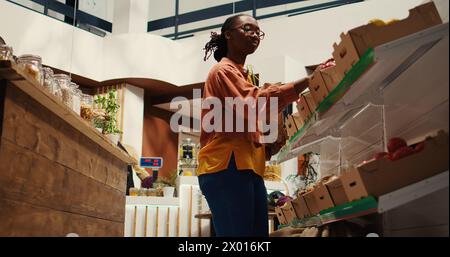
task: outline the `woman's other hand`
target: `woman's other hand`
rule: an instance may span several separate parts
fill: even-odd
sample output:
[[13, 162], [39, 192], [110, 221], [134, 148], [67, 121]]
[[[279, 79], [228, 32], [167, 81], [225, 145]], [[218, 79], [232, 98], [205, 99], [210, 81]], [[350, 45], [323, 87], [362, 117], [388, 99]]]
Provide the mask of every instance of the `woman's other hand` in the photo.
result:
[[309, 86], [312, 75], [308, 75], [308, 76], [301, 79], [293, 82], [294, 84], [294, 89], [295, 89], [297, 94], [299, 95]]

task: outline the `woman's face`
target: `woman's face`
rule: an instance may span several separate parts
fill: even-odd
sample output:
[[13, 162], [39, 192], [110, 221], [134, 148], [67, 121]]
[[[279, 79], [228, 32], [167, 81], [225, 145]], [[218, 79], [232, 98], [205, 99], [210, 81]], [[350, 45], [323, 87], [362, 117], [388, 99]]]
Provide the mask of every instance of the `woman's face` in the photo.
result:
[[235, 20], [232, 28], [224, 34], [228, 43], [228, 49], [232, 51], [240, 53], [246, 55], [254, 53], [258, 47], [260, 42], [260, 36], [263, 34], [260, 30], [256, 20], [250, 16], [238, 16]]

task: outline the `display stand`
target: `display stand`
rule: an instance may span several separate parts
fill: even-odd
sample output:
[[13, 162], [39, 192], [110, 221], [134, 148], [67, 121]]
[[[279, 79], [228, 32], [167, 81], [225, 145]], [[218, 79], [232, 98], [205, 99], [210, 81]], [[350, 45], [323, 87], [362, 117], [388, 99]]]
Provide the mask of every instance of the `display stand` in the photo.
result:
[[[449, 91], [448, 58], [448, 22], [419, 32], [369, 50], [343, 80], [350, 80], [349, 76], [359, 76], [350, 86], [345, 81], [337, 86], [317, 109], [313, 116], [297, 133], [282, 150], [277, 159], [278, 164], [309, 151], [322, 152], [330, 147], [326, 142], [332, 139], [339, 141], [339, 160], [338, 171], [341, 172], [371, 159], [378, 152], [387, 151], [386, 146], [388, 139], [395, 137], [404, 138], [410, 146], [419, 142], [441, 130], [449, 133], [449, 107], [448, 103]], [[378, 213], [383, 215], [438, 191], [448, 190], [448, 171], [442, 173], [398, 190], [381, 195], [377, 200], [368, 198], [321, 211], [319, 215], [297, 221], [296, 226], [318, 226]], [[447, 205], [446, 212], [448, 218], [448, 196], [440, 205]], [[426, 210], [426, 216], [434, 216], [433, 210]], [[334, 160], [331, 156], [329, 160], [323, 156], [321, 161]], [[448, 236], [448, 221], [446, 221], [446, 232]], [[436, 197], [441, 201], [446, 197]], [[407, 210], [400, 215], [408, 215]], [[445, 209], [439, 212], [445, 213]]]
[[[328, 136], [337, 137], [341, 135], [340, 127], [369, 104], [385, 106], [386, 137], [388, 138], [393, 135], [401, 136], [412, 140], [431, 132], [441, 129], [448, 131], [448, 115], [444, 118], [448, 111], [448, 22], [425, 30], [369, 50], [353, 68], [354, 72], [350, 71], [344, 80], [360, 75], [354, 83], [349, 86], [345, 84], [347, 90], [340, 90], [340, 97], [333, 96], [335, 90], [339, 92], [339, 85], [330, 93], [330, 97], [324, 100], [331, 103], [323, 104], [326, 108], [318, 107], [312, 118], [306, 123], [280, 152], [277, 159], [278, 163], [294, 158], [305, 151], [307, 146], [319, 143]], [[430, 90], [429, 85], [433, 85], [433, 90]], [[359, 71], [364, 68], [364, 72]], [[343, 81], [340, 85], [344, 85]]]

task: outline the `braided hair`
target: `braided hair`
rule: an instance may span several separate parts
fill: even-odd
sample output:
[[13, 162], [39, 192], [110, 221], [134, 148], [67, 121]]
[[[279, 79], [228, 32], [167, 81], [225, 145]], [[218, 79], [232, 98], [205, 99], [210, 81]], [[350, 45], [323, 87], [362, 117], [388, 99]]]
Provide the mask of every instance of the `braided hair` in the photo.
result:
[[212, 53], [214, 53], [214, 57], [217, 62], [220, 62], [221, 59], [227, 55], [227, 42], [224, 33], [225, 32], [231, 29], [233, 24], [235, 20], [236, 19], [241, 16], [249, 16], [251, 15], [243, 14], [237, 14], [226, 19], [226, 20], [222, 26], [221, 31], [221, 33], [219, 34], [215, 32], [211, 32], [210, 41], [207, 42], [203, 50], [205, 51], [204, 61], [206, 61], [210, 57]]

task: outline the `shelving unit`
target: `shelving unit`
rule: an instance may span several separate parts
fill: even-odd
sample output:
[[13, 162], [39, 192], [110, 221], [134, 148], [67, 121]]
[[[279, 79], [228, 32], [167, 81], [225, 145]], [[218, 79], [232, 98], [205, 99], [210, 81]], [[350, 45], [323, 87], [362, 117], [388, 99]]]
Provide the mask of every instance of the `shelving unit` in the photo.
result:
[[[392, 135], [401, 136], [408, 140], [413, 140], [434, 131], [441, 129], [448, 130], [448, 22], [408, 36], [368, 51], [359, 64], [355, 65], [352, 70], [361, 70], [360, 65], [367, 67], [363, 74], [351, 85], [346, 93], [339, 100], [335, 96], [325, 99], [325, 103], [320, 105], [311, 119], [289, 142], [281, 151], [276, 162], [280, 163], [296, 157], [300, 154], [305, 153], [329, 136], [337, 138], [341, 136], [340, 127], [369, 104], [386, 106], [386, 137]], [[326, 105], [328, 109], [321, 107]]]
[[94, 128], [86, 121], [65, 105], [53, 95], [45, 90], [43, 86], [40, 85], [26, 74], [22, 73], [15, 64], [13, 64], [9, 61], [2, 61], [0, 64], [0, 79], [5, 79], [10, 81], [15, 86], [20, 89], [32, 98], [41, 104], [64, 121], [70, 124], [78, 131], [90, 139], [121, 160], [129, 164], [134, 164], [139, 162], [129, 155], [116, 145], [115, 145], [103, 135]]
[[384, 213], [391, 210], [420, 198], [431, 194], [438, 191], [449, 187], [449, 170], [442, 173], [419, 182], [384, 195], [379, 197], [378, 202], [378, 213]]
[[[339, 175], [340, 169], [349, 165], [355, 165], [371, 158], [375, 152], [386, 151], [386, 140], [393, 137], [403, 137], [410, 146], [441, 130], [449, 132], [449, 110], [448, 99], [449, 93], [448, 54], [448, 23], [436, 26], [369, 50], [360, 62], [353, 67], [361, 74], [340, 98], [335, 95], [326, 98], [303, 128], [294, 135], [278, 156], [277, 162], [281, 163], [297, 156], [312, 151], [318, 153], [331, 146], [324, 143], [331, 139], [339, 141], [339, 167], [334, 174]], [[394, 211], [396, 220], [403, 216], [409, 205], [418, 203], [427, 197], [448, 190], [448, 170], [439, 174], [378, 197], [368, 197], [321, 211], [318, 215], [294, 221], [287, 226], [300, 227], [321, 226], [345, 220], [349, 221], [373, 215], [387, 215]], [[431, 216], [430, 210], [423, 210], [420, 215]], [[431, 224], [431, 221], [424, 220], [424, 224]], [[423, 221], [418, 219], [407, 222]], [[365, 65], [365, 72], [360, 71]], [[404, 221], [404, 226], [411, 226]]]
[[374, 197], [369, 196], [360, 200], [348, 203], [325, 210], [321, 212], [317, 215], [308, 217], [300, 220], [296, 220], [291, 223], [293, 224], [283, 225], [281, 227], [287, 226], [300, 227], [308, 227], [315, 226], [319, 227], [324, 225], [333, 223], [339, 221], [346, 220], [350, 220], [356, 218], [365, 216], [371, 214], [377, 213], [377, 202]]
[[351, 202], [322, 211], [318, 215], [294, 221], [292, 224], [279, 226], [282, 227], [288, 226], [299, 227], [321, 226], [344, 220], [349, 220], [377, 213], [381, 214], [402, 206], [416, 200], [434, 193], [438, 191], [449, 187], [449, 171], [446, 171], [439, 174], [414, 184], [405, 187], [390, 193], [380, 196], [377, 200], [373, 197], [370, 196], [357, 201]]

